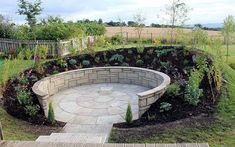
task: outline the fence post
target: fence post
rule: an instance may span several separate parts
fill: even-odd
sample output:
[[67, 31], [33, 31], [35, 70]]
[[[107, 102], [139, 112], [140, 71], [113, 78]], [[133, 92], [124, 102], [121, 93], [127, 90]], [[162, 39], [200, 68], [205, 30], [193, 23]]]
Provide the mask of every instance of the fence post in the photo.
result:
[[3, 131], [2, 126], [0, 121], [0, 140], [3, 140], [4, 139], [3, 135]]
[[151, 43], [153, 43], [153, 33], [151, 33]]
[[127, 31], [126, 33], [126, 37], [127, 43], [129, 39], [129, 35]]
[[61, 42], [58, 38], [57, 41], [57, 56], [60, 57], [62, 56], [61, 43]]

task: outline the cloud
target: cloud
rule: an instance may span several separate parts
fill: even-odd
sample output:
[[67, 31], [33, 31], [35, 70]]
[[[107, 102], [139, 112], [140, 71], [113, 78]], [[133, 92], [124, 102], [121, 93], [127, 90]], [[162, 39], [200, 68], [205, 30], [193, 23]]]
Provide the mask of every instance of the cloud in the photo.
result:
[[[152, 22], [156, 23], [160, 23], [163, 21], [156, 16], [159, 15], [164, 15], [161, 11], [165, 6], [166, 4], [171, 2], [171, 0], [108, 0], [48, 0], [42, 0], [43, 2], [42, 7], [44, 8], [42, 14], [39, 18], [50, 16], [48, 15], [61, 16], [66, 20], [71, 20], [86, 19], [84, 18], [93, 19], [97, 19], [101, 18], [105, 21], [115, 20], [119, 17], [124, 20], [133, 20], [133, 15], [138, 12], [142, 12], [147, 19], [146, 21], [148, 24]], [[225, 17], [229, 14], [235, 15], [235, 0], [205, 0], [201, 1], [197, 0], [184, 0], [186, 4], [194, 10], [189, 13], [191, 19], [187, 23], [193, 24], [198, 23], [215, 23], [222, 22]], [[21, 23], [24, 21], [24, 17], [16, 15], [17, 9], [17, 0], [1, 0], [0, 13], [10, 16], [13, 20]]]

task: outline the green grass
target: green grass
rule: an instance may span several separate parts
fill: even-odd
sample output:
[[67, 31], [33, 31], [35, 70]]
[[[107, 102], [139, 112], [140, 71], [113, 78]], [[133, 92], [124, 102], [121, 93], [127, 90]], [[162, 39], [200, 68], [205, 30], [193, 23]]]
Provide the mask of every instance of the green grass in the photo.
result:
[[[228, 63], [232, 63], [235, 64], [235, 45], [230, 45], [229, 48], [229, 50]], [[227, 54], [227, 50], [225, 45], [222, 46], [222, 50], [221, 50], [223, 55], [225, 56]], [[204, 49], [206, 51], [213, 54], [215, 52], [213, 50], [208, 47]], [[225, 58], [226, 60], [226, 57]]]
[[38, 136], [33, 132], [28, 130], [28, 127], [30, 124], [21, 120], [15, 118], [11, 116], [1, 107], [0, 108], [0, 121], [2, 124], [3, 128], [4, 140], [35, 140]]
[[[29, 124], [21, 120], [15, 118], [11, 116], [0, 106], [0, 122], [2, 123], [3, 127], [4, 139], [9, 140], [35, 140], [38, 136], [26, 129]], [[9, 76], [12, 77], [18, 76], [20, 72], [22, 72], [33, 65], [33, 61], [27, 61], [11, 60], [9, 64], [10, 64], [9, 72]], [[2, 81], [2, 76], [1, 76], [3, 72], [3, 64], [0, 64], [0, 84]]]
[[[32, 67], [33, 63], [33, 61], [31, 60], [10, 60], [9, 63], [10, 61], [9, 65], [10, 63], [9, 68], [10, 66], [9, 71], [9, 76], [12, 77], [18, 76], [20, 72], [22, 72], [30, 67]], [[3, 70], [3, 64], [0, 64], [0, 84], [2, 81], [2, 76], [1, 76], [4, 71]]]

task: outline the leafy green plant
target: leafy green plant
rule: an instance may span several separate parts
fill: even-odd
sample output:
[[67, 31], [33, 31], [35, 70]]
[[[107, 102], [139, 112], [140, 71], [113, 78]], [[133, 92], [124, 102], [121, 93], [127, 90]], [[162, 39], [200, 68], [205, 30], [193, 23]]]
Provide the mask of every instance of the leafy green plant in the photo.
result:
[[74, 59], [70, 59], [69, 62], [70, 65], [76, 65], [77, 63], [78, 62]]
[[111, 62], [117, 62], [122, 63], [124, 59], [124, 56], [122, 55], [116, 54], [112, 56], [109, 60]]
[[32, 102], [31, 93], [29, 91], [25, 91], [21, 90], [17, 92], [17, 98], [18, 102], [22, 105], [27, 105], [31, 103]]
[[125, 40], [122, 35], [116, 35], [111, 38], [111, 43], [114, 45], [120, 45], [124, 44]]
[[141, 40], [138, 40], [137, 45], [137, 52], [140, 54], [144, 52], [144, 48], [145, 48]]
[[25, 108], [26, 114], [30, 116], [31, 117], [33, 117], [37, 115], [40, 109], [40, 106], [38, 105], [27, 105]]
[[170, 62], [166, 61], [168, 62], [160, 62], [161, 67], [167, 69], [171, 66]]
[[69, 48], [69, 52], [73, 55], [75, 55], [77, 53], [77, 49], [75, 48]]
[[171, 110], [172, 108], [172, 104], [166, 102], [162, 102], [161, 104], [160, 102], [160, 112], [167, 112]]
[[37, 56], [35, 59], [35, 62], [34, 67], [35, 71], [37, 71], [39, 73], [43, 73], [44, 69], [43, 70], [42, 62], [40, 58], [40, 57]]
[[138, 67], [143, 67], [144, 63], [144, 61], [142, 60], [138, 60], [137, 59], [136, 64]]
[[180, 86], [178, 84], [174, 83], [170, 85], [167, 89], [166, 94], [173, 97], [174, 96], [178, 96], [180, 93]]
[[67, 62], [63, 59], [61, 58], [59, 58], [56, 62], [57, 65], [62, 68], [67, 68], [68, 66]]
[[25, 52], [21, 51], [17, 54], [17, 59], [20, 60], [24, 60], [24, 53]]
[[23, 77], [19, 79], [19, 83], [22, 85], [24, 85], [28, 83], [29, 81], [27, 77]]
[[201, 71], [196, 70], [194, 71], [192, 71], [190, 75], [189, 80], [186, 86], [184, 100], [190, 104], [196, 106], [197, 106], [200, 101], [200, 97], [203, 96], [203, 90], [199, 88], [201, 82], [203, 77], [202, 75], [203, 74], [199, 72]]
[[33, 56], [33, 52], [34, 54], [33, 50], [32, 50], [29, 48], [24, 51], [25, 55], [25, 57], [27, 60], [31, 60]]
[[169, 55], [167, 54], [174, 50], [175, 49], [167, 49], [157, 50], [159, 49], [155, 50], [155, 52], [156, 52], [158, 57], [163, 57]]
[[132, 110], [130, 103], [129, 102], [126, 113], [125, 120], [127, 124], [131, 124], [133, 120], [132, 121], [133, 117]]
[[38, 46], [37, 50], [38, 56], [42, 59], [46, 59], [48, 54], [49, 48], [48, 50], [48, 46], [44, 45], [39, 45], [41, 46]]
[[55, 122], [55, 116], [53, 107], [51, 102], [49, 103], [48, 114], [48, 121], [50, 124], [54, 124]]
[[100, 62], [100, 57], [95, 57], [95, 62], [98, 63]]
[[83, 60], [82, 63], [83, 66], [88, 67], [90, 65], [90, 61], [88, 60]]

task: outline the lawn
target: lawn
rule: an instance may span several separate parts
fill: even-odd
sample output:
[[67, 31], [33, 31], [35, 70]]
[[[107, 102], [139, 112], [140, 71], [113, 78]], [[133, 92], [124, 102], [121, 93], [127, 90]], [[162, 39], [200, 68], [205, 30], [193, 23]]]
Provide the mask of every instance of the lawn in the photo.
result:
[[[18, 75], [19, 75], [19, 73], [30, 67], [32, 67], [33, 63], [33, 61], [31, 60], [10, 60], [9, 63], [10, 61], [9, 65], [10, 69], [9, 67], [9, 75], [10, 77], [14, 77]], [[3, 64], [0, 64], [0, 84], [2, 81], [2, 76], [1, 76], [4, 71], [3, 70]]]

